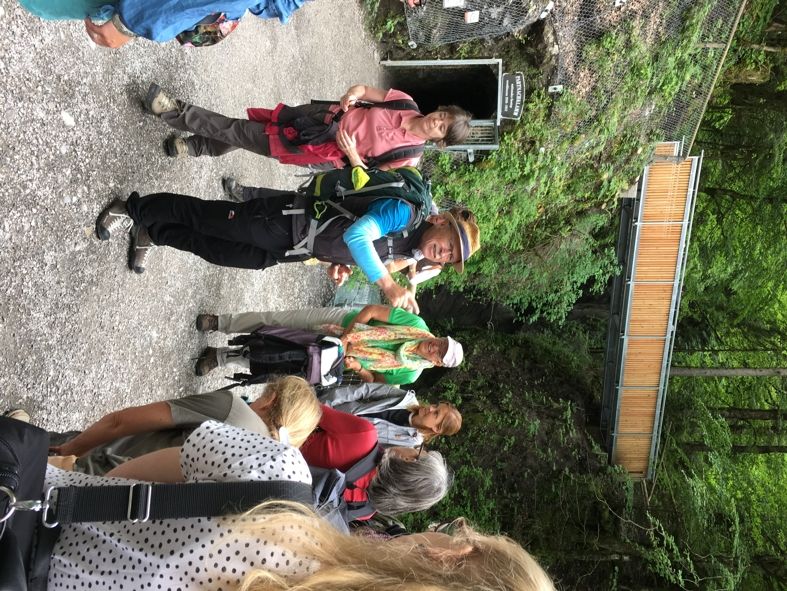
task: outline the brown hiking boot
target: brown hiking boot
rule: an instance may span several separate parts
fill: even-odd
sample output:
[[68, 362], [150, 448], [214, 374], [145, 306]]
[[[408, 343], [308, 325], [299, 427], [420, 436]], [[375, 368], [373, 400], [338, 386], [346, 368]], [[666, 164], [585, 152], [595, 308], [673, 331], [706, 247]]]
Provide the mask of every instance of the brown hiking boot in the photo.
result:
[[146, 228], [138, 224], [134, 224], [131, 231], [131, 241], [129, 257], [129, 267], [136, 273], [140, 274], [145, 271], [146, 263], [148, 257], [154, 246]]
[[206, 347], [202, 352], [196, 362], [195, 367], [195, 374], [198, 376], [204, 376], [206, 375], [218, 367], [218, 349], [214, 347]]
[[218, 330], [218, 316], [210, 314], [199, 314], [196, 318], [196, 329], [201, 332], [212, 332]]

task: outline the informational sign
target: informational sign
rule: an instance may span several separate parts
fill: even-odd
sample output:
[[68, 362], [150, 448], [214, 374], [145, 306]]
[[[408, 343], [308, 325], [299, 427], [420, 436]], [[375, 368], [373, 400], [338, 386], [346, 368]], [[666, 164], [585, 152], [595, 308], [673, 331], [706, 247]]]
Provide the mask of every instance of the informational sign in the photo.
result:
[[525, 80], [522, 72], [504, 73], [502, 77], [502, 101], [501, 118], [519, 120], [522, 114], [525, 97]]

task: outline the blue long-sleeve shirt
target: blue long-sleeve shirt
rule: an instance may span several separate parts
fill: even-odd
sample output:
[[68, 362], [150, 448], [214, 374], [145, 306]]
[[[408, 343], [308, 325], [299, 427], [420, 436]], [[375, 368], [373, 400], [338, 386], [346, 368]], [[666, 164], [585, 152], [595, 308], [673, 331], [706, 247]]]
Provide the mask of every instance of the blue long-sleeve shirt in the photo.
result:
[[371, 204], [366, 213], [344, 232], [343, 238], [354, 260], [371, 282], [377, 281], [387, 273], [385, 266], [374, 248], [372, 243], [386, 234], [399, 232], [406, 228], [411, 215], [411, 208], [403, 201], [396, 199], [378, 199]]
[[124, 25], [131, 31], [140, 36], [159, 42], [169, 41], [180, 33], [191, 29], [201, 20], [213, 13], [225, 13], [228, 19], [236, 20], [241, 18], [246, 10], [262, 18], [277, 18], [283, 23], [287, 22], [291, 14], [303, 5], [306, 0], [218, 0], [118, 0], [116, 8]]

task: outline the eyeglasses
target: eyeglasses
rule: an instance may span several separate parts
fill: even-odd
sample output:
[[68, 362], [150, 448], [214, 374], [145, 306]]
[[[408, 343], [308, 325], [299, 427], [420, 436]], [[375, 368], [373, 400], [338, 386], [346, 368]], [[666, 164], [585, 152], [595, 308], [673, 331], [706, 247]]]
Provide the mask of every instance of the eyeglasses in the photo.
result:
[[416, 461], [420, 458], [423, 451], [424, 450], [425, 442], [422, 442], [420, 446], [419, 447], [418, 453], [416, 457]]

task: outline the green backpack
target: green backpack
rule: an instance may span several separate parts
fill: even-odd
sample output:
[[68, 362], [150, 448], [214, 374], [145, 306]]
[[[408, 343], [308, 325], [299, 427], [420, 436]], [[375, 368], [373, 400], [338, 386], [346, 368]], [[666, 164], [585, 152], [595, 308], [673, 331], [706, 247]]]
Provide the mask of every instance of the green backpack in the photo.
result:
[[400, 231], [386, 235], [390, 248], [394, 238], [406, 237], [414, 230], [423, 224], [429, 215], [434, 213], [430, 182], [423, 178], [419, 170], [413, 167], [404, 167], [387, 171], [373, 169], [365, 170], [370, 179], [361, 189], [354, 189], [352, 168], [343, 168], [317, 174], [299, 189], [300, 197], [295, 208], [282, 211], [287, 215], [305, 215], [308, 222], [308, 231], [305, 237], [285, 253], [287, 257], [312, 257], [316, 237], [324, 232], [335, 219], [346, 218], [354, 222], [365, 214], [373, 201], [384, 198], [401, 200], [412, 206], [414, 211], [406, 227]]
[[354, 220], [364, 215], [372, 201], [382, 198], [399, 199], [415, 207], [415, 214], [403, 231], [396, 234], [405, 236], [414, 229], [420, 226], [433, 211], [433, 204], [430, 182], [423, 177], [419, 170], [413, 167], [404, 167], [386, 171], [370, 169], [365, 172], [370, 177], [365, 186], [359, 189], [353, 189], [352, 168], [347, 167], [316, 174], [302, 190], [307, 199], [306, 213], [311, 219], [319, 221], [342, 215]]

